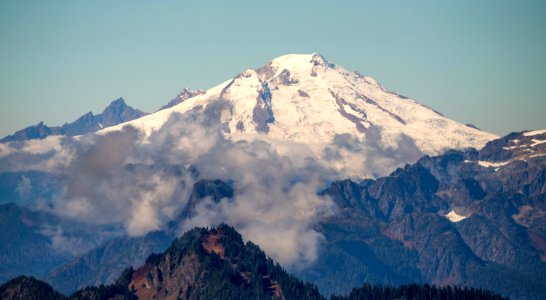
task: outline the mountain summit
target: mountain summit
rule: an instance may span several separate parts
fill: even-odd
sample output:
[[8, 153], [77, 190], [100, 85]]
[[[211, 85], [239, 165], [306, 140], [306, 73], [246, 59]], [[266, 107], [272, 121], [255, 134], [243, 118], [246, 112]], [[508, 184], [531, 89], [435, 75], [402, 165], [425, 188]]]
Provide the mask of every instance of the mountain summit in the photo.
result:
[[[449, 119], [437, 112], [413, 100], [388, 90], [372, 78], [345, 69], [329, 62], [321, 54], [293, 54], [282, 56], [255, 70], [249, 69], [205, 92], [194, 93], [179, 104], [128, 123], [149, 135], [162, 127], [172, 114], [200, 111], [215, 118], [225, 136], [234, 140], [264, 139], [276, 146], [286, 142], [306, 144], [318, 160], [327, 161], [336, 160], [337, 169], [350, 176], [371, 176], [362, 169], [363, 153], [367, 156], [372, 152], [390, 156], [383, 159], [391, 161], [388, 168], [413, 161], [423, 154], [437, 155], [448, 149], [474, 147], [478, 149], [497, 136]], [[105, 131], [119, 130], [122, 126], [116, 126]], [[282, 153], [282, 145], [276, 149]], [[206, 113], [215, 110], [215, 114]]]

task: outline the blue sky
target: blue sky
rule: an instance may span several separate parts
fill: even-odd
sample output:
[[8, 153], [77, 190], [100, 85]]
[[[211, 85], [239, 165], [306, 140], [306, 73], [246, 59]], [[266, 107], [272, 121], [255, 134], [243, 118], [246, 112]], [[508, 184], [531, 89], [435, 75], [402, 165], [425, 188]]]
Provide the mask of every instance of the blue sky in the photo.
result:
[[350, 1], [60, 1], [0, 0], [0, 137], [43, 120], [49, 125], [58, 125], [91, 111], [98, 113], [112, 100], [123, 96], [131, 106], [150, 112], [169, 101], [184, 87], [207, 89], [250, 67], [257, 67], [282, 54], [319, 52], [332, 62], [373, 77], [392, 90], [413, 98], [460, 122], [474, 124], [483, 129], [500, 135], [526, 129], [546, 128], [546, 1]]

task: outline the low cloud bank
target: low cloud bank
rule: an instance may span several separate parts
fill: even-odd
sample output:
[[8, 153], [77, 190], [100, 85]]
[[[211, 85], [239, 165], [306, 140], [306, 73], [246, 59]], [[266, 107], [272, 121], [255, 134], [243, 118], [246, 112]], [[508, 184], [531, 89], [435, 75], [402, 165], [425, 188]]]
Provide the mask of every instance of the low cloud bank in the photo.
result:
[[[397, 148], [384, 148], [381, 143], [380, 129], [372, 127], [367, 135], [367, 147], [362, 147], [361, 141], [348, 135], [337, 135], [324, 152], [324, 161], [318, 162], [315, 154], [305, 145], [285, 141], [280, 148], [263, 140], [237, 141], [226, 139], [223, 135], [222, 112], [231, 109], [227, 102], [219, 100], [202, 109], [193, 110], [184, 114], [173, 114], [161, 129], [146, 137], [131, 127], [101, 135], [89, 135], [78, 138], [63, 138], [60, 147], [43, 152], [25, 150], [25, 144], [19, 145], [0, 158], [0, 172], [13, 172], [35, 168], [62, 174], [61, 187], [47, 208], [59, 215], [94, 225], [121, 224], [129, 236], [140, 236], [154, 230], [161, 230], [181, 213], [187, 204], [194, 182], [201, 179], [219, 179], [233, 181], [235, 197], [217, 202], [207, 199], [199, 202], [192, 217], [179, 224], [179, 234], [195, 226], [215, 226], [222, 222], [230, 224], [242, 233], [245, 239], [253, 241], [286, 267], [299, 268], [313, 262], [317, 257], [322, 236], [316, 229], [318, 222], [333, 212], [333, 201], [316, 194], [331, 180], [345, 178], [344, 172], [324, 163], [342, 159], [353, 159], [355, 169], [366, 169], [372, 174], [384, 174], [386, 169], [403, 161], [415, 160], [421, 153], [411, 139], [400, 138]], [[61, 228], [47, 232], [56, 246], [67, 244]], [[25, 194], [33, 186], [27, 177], [18, 186], [18, 193]], [[282, 155], [276, 150], [282, 148], [287, 155]]]

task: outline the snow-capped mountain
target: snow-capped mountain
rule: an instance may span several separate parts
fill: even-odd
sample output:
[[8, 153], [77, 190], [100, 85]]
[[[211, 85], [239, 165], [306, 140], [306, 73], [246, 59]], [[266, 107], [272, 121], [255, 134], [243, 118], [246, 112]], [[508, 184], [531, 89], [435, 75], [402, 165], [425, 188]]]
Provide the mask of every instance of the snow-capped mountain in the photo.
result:
[[[126, 126], [134, 127], [141, 132], [145, 142], [154, 134], [166, 135], [173, 126], [164, 126], [176, 115], [198, 115], [208, 123], [198, 125], [209, 130], [213, 127], [231, 142], [260, 140], [268, 143], [277, 154], [298, 161], [295, 166], [302, 166], [309, 158], [342, 177], [361, 178], [385, 175], [395, 168], [415, 161], [424, 154], [437, 155], [448, 149], [480, 148], [496, 136], [473, 127], [456, 122], [413, 100], [388, 90], [373, 79], [332, 64], [319, 54], [292, 54], [279, 57], [256, 70], [249, 69], [226, 81], [206, 91], [195, 91], [186, 89], [163, 109], [145, 116], [131, 114], [131, 120], [120, 124], [114, 124], [96, 132], [99, 136], [119, 131]], [[34, 153], [46, 153], [50, 148], [61, 149], [61, 138], [51, 137], [45, 140], [34, 140], [27, 143], [25, 149], [34, 149]], [[0, 146], [0, 157], [20, 150], [5, 144]], [[60, 162], [68, 162], [70, 157], [66, 156], [56, 160]], [[190, 120], [188, 125], [197, 126]], [[94, 121], [95, 126], [102, 125]]]
[[438, 155], [447, 149], [472, 147], [480, 148], [496, 136], [449, 119], [437, 112], [413, 100], [388, 90], [373, 79], [332, 64], [319, 54], [293, 54], [278, 57], [259, 69], [249, 69], [205, 92], [190, 93], [177, 105], [129, 122], [103, 130], [102, 133], [118, 130], [127, 125], [138, 128], [148, 136], [161, 128], [173, 113], [184, 113], [197, 110], [202, 111], [213, 104], [224, 103], [220, 116], [221, 129], [225, 136], [233, 140], [264, 139], [276, 146], [281, 155], [288, 151], [284, 146], [286, 142], [306, 144], [318, 160], [332, 162], [336, 169], [349, 176], [370, 176], [372, 172], [363, 169], [362, 162], [366, 160], [364, 153], [375, 152], [392, 153], [391, 157], [385, 157], [390, 168], [413, 160], [424, 154]]

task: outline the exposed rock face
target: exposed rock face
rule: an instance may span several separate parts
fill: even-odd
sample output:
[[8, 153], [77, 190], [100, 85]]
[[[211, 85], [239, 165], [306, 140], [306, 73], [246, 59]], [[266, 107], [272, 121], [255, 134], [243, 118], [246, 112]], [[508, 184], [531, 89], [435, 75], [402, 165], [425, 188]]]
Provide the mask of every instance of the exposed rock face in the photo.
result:
[[0, 141], [1, 142], [17, 141], [33, 139], [42, 139], [50, 135], [58, 135], [61, 131], [59, 127], [49, 127], [42, 122], [41, 122], [36, 125], [25, 128], [16, 132], [12, 135], [7, 136]]
[[172, 100], [168, 103], [160, 108], [159, 110], [167, 109], [185, 101], [186, 100], [199, 95], [205, 94], [205, 91], [201, 90], [193, 90], [188, 88], [184, 88], [177, 96], [177, 97]]
[[273, 79], [273, 82], [277, 85], [287, 85], [285, 86], [291, 85], [295, 85], [299, 83], [299, 81], [295, 78], [292, 77], [289, 70], [285, 69], [278, 75], [278, 76]]
[[4, 138], [0, 142], [20, 141], [34, 139], [43, 139], [51, 135], [61, 135], [74, 136], [97, 131], [101, 129], [119, 124], [139, 118], [148, 114], [133, 108], [126, 104], [123, 98], [115, 100], [100, 114], [94, 115], [90, 112], [83, 115], [73, 122], [59, 126], [49, 127], [42, 122], [36, 125], [28, 127]]
[[[165, 258], [166, 264], [156, 267], [147, 264], [140, 268], [134, 273], [129, 288], [135, 290], [136, 294], [139, 299], [173, 299], [188, 298], [190, 290], [196, 284], [197, 274], [200, 267], [199, 261], [197, 255], [191, 254], [180, 258], [172, 254], [168, 254]], [[170, 266], [171, 262], [175, 266]], [[168, 277], [163, 275], [168, 273]]]
[[272, 95], [267, 83], [263, 82], [262, 87], [260, 91], [256, 100], [256, 105], [253, 110], [253, 120], [256, 125], [256, 131], [261, 132], [269, 132], [269, 124], [274, 122], [275, 119], [272, 108]]

